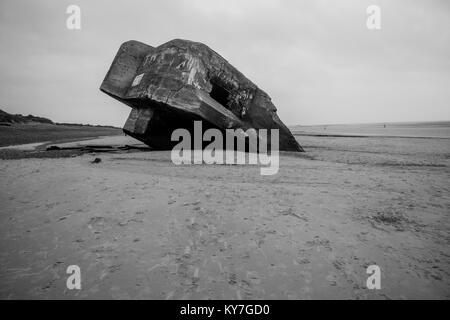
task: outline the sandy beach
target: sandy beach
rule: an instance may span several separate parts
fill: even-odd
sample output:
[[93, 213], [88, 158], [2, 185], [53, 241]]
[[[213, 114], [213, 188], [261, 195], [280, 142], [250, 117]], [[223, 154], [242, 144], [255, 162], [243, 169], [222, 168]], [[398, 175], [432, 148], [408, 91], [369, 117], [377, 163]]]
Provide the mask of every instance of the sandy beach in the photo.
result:
[[[190, 299], [419, 299], [450, 299], [450, 140], [428, 138], [336, 137], [296, 136], [307, 152], [303, 154], [281, 153], [279, 173], [273, 176], [260, 176], [259, 166], [229, 165], [173, 165], [168, 152], [127, 152], [87, 154], [65, 158], [0, 160], [0, 299], [81, 299], [85, 298]], [[381, 268], [381, 290], [366, 289], [366, 267], [374, 264]], [[77, 265], [81, 267], [82, 290], [68, 290], [66, 269], [69, 265]], [[93, 140], [87, 143], [127, 143], [127, 137], [114, 137], [109, 140]], [[103, 159], [100, 163], [90, 163], [96, 157]]]

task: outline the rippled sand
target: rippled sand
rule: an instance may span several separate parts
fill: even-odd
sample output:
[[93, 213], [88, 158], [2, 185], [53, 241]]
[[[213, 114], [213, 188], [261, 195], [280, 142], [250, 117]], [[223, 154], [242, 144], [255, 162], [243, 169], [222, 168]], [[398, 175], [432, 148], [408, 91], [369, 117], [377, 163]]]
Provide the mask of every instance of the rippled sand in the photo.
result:
[[[208, 165], [174, 166], [168, 152], [111, 153], [56, 159], [0, 160], [0, 298], [65, 298], [228, 299], [269, 299], [348, 298], [353, 299], [450, 298], [450, 139], [317, 137], [313, 136], [297, 136], [307, 154], [282, 154], [279, 174], [272, 176], [261, 176], [257, 166]], [[73, 264], [81, 266], [82, 290], [66, 289], [66, 267]], [[373, 264], [380, 266], [382, 273], [381, 290], [368, 290], [366, 268]], [[90, 162], [96, 156], [103, 160], [96, 164]]]

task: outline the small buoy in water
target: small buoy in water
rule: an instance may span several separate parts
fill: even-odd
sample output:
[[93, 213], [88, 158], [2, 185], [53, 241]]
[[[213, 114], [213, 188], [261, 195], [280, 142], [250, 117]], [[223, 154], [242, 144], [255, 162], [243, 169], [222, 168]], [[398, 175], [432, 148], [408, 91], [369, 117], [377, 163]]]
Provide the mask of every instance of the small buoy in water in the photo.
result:
[[96, 158], [92, 161], [90, 162], [92, 163], [100, 163], [102, 161], [101, 158]]

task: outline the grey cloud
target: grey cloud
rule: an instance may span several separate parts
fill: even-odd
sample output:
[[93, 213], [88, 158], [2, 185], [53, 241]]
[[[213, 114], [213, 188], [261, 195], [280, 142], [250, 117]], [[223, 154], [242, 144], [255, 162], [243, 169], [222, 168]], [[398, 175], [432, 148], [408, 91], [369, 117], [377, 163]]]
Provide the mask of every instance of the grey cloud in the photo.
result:
[[[223, 56], [272, 96], [281, 118], [290, 124], [339, 123], [388, 121], [449, 120], [450, 40], [449, 5], [447, 1], [389, 0], [296, 1], [244, 0], [116, 1], [94, 0], [54, 1], [44, 0], [32, 1], [2, 0], [0, 4], [0, 39], [2, 46], [0, 53], [0, 107], [12, 112], [43, 115], [58, 121], [109, 124], [121, 126], [126, 119], [129, 109], [99, 92], [98, 88], [120, 44], [127, 40], [134, 39], [156, 46], [174, 38], [183, 38], [204, 42]], [[82, 12], [82, 31], [70, 31], [65, 28], [65, 8], [71, 3], [80, 5]], [[382, 11], [382, 30], [369, 32], [366, 27], [366, 7], [371, 4], [378, 4]]]

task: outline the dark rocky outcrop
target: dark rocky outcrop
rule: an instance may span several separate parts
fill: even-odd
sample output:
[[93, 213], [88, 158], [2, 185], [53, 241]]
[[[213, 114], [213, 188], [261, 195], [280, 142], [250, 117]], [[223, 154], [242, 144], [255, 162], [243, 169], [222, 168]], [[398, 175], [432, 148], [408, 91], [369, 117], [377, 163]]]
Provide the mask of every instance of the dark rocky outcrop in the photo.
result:
[[192, 132], [194, 120], [202, 120], [203, 129], [216, 128], [224, 132], [227, 129], [279, 129], [279, 150], [284, 151], [303, 151], [289, 130], [277, 116], [276, 109], [268, 95], [254, 84], [212, 49], [201, 43], [176, 39], [155, 48], [136, 41], [125, 42], [120, 48], [100, 88], [104, 92], [133, 108], [124, 127], [125, 132], [155, 149], [171, 149], [176, 142], [171, 142], [171, 133], [178, 128], [185, 128]]

